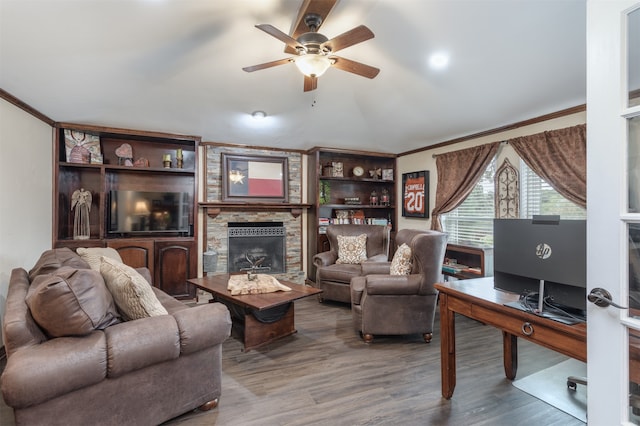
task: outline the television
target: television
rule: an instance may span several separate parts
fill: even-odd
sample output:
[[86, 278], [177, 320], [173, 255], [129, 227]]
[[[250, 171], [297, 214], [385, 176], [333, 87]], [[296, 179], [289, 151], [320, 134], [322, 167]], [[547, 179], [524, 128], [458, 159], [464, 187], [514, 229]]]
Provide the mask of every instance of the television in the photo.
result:
[[107, 223], [107, 230], [109, 234], [131, 235], [142, 234], [176, 234], [180, 236], [188, 236], [192, 235], [191, 223], [192, 207], [190, 200], [190, 194], [185, 192], [154, 192], [123, 190], [111, 190], [109, 194], [109, 205]]
[[535, 216], [531, 219], [494, 219], [494, 288], [519, 294], [521, 300], [507, 305], [569, 324], [584, 321], [586, 315], [586, 220], [561, 220], [559, 216]]

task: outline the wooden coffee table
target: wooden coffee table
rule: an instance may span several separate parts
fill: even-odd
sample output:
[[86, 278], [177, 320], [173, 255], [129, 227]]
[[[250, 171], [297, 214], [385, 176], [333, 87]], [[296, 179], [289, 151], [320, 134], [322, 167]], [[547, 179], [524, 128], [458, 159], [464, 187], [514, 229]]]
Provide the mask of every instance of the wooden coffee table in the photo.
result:
[[279, 280], [284, 285], [290, 287], [291, 291], [279, 291], [271, 293], [232, 296], [227, 287], [229, 277], [227, 273], [199, 278], [189, 279], [188, 282], [196, 287], [213, 295], [211, 302], [216, 301], [222, 302], [229, 308], [232, 319], [232, 333], [242, 341], [246, 351], [262, 346], [282, 337], [290, 335], [296, 332], [294, 322], [294, 301], [306, 297], [321, 293], [322, 290], [312, 287]]

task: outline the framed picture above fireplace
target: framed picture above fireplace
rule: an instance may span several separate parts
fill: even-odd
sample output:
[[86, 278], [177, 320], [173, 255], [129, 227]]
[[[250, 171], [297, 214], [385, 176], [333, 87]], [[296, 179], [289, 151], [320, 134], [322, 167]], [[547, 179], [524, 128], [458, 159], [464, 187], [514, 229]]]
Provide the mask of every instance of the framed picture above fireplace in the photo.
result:
[[287, 157], [251, 156], [221, 153], [222, 175], [222, 201], [271, 202], [288, 203], [288, 164]]

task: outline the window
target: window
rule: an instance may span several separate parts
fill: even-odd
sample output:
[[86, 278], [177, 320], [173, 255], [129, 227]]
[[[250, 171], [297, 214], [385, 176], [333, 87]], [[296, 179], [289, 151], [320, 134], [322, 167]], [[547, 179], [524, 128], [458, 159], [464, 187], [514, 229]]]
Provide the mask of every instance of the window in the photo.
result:
[[441, 217], [443, 229], [448, 235], [448, 242], [453, 244], [491, 246], [493, 242], [493, 219], [495, 214], [494, 201], [494, 177], [496, 169], [496, 159], [494, 158], [471, 193], [459, 207]]
[[520, 217], [525, 218], [530, 218], [534, 215], [559, 215], [563, 219], [586, 219], [586, 210], [565, 198], [556, 191], [545, 181], [541, 178], [528, 167], [524, 161], [520, 160]]
[[[496, 169], [496, 159], [494, 158], [472, 192], [459, 207], [441, 217], [444, 232], [448, 233], [448, 242], [454, 244], [468, 245], [493, 246], [493, 220], [495, 216], [494, 178]], [[534, 215], [559, 215], [563, 219], [586, 219], [586, 210], [568, 200], [562, 196], [536, 174], [521, 160], [520, 165], [520, 218], [530, 218]]]

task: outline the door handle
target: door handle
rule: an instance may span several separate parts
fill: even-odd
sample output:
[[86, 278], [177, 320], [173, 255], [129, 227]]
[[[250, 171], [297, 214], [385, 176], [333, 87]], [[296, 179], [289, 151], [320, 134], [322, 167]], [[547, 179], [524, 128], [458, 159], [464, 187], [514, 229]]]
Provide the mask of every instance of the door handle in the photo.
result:
[[587, 297], [588, 301], [600, 307], [606, 307], [611, 306], [615, 307], [619, 309], [627, 309], [629, 308], [617, 304], [613, 302], [611, 294], [607, 290], [603, 288], [593, 288]]

